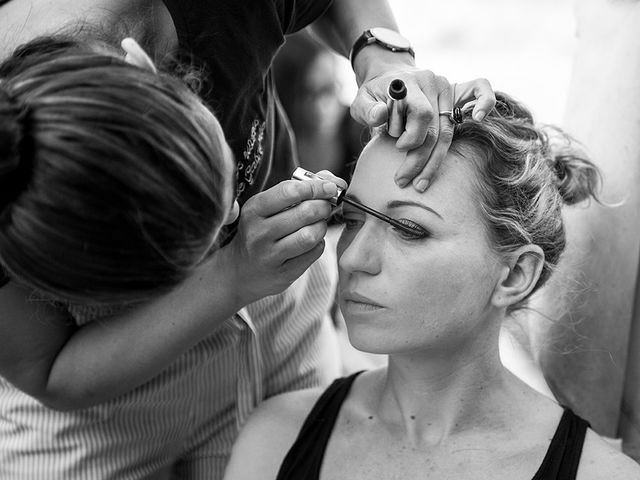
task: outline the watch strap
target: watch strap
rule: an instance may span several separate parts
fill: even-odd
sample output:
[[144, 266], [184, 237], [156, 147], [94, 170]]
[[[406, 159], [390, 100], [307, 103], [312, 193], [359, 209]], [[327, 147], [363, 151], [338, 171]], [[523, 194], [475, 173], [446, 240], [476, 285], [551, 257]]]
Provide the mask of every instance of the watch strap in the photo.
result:
[[354, 61], [356, 56], [362, 49], [368, 45], [375, 44], [394, 52], [406, 52], [415, 58], [415, 53], [412, 47], [403, 48], [391, 45], [378, 39], [372, 34], [370, 30], [365, 30], [356, 40], [353, 45], [349, 54], [349, 59], [352, 67], [354, 70]]

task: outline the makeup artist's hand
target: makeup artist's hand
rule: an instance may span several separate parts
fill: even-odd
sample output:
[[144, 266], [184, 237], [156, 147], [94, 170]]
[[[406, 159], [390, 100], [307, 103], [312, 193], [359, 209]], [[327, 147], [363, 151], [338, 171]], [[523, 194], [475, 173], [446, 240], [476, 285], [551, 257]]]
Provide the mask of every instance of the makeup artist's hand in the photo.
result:
[[328, 200], [337, 194], [336, 183], [343, 182], [327, 172], [322, 172], [323, 178], [332, 178], [333, 181], [312, 180], [308, 181], [288, 180], [251, 197], [242, 208], [237, 233], [232, 241], [218, 252], [226, 256], [231, 265], [228, 270], [243, 297], [239, 303], [245, 305], [265, 296], [281, 292], [300, 276], [323, 252], [327, 223], [332, 207]]
[[439, 76], [428, 70], [423, 70], [405, 64], [404, 68], [392, 71], [386, 70], [377, 75], [371, 73], [371, 69], [365, 70], [369, 77], [363, 80], [351, 108], [352, 116], [358, 121], [371, 127], [382, 126], [388, 120], [387, 91], [390, 82], [397, 78], [403, 80], [407, 88], [405, 130], [395, 143], [399, 149], [408, 152], [406, 160], [396, 173], [395, 180], [398, 185], [405, 186], [411, 183], [419, 191], [425, 191], [431, 179], [448, 150], [451, 143], [453, 132], [453, 124], [447, 115], [439, 115], [439, 112], [451, 111], [453, 106], [461, 106], [470, 101], [476, 101], [472, 115], [475, 120], [482, 120], [495, 104], [495, 95], [487, 79], [479, 79], [455, 85], [455, 100], [453, 87], [445, 77]]

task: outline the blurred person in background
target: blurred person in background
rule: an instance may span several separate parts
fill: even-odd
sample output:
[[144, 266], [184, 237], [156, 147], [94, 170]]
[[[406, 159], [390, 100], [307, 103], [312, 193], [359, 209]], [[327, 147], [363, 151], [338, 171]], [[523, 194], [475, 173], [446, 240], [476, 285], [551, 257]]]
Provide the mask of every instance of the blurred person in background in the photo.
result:
[[340, 97], [340, 80], [338, 58], [335, 53], [321, 43], [306, 30], [289, 36], [275, 58], [274, 65], [275, 81], [279, 98], [286, 112], [295, 135], [298, 157], [301, 166], [313, 172], [328, 170], [348, 182], [358, 156], [369, 138], [369, 128], [356, 122], [350, 115], [348, 105], [344, 104]]

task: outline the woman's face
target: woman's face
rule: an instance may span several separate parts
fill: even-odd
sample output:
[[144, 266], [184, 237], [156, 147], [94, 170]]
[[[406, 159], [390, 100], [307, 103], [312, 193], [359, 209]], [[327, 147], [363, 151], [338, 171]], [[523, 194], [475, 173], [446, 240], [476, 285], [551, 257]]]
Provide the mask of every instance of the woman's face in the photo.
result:
[[491, 303], [492, 293], [505, 266], [489, 246], [473, 184], [475, 171], [469, 160], [451, 153], [447, 155], [426, 193], [419, 193], [410, 186], [402, 189], [394, 183], [394, 173], [407, 156], [395, 148], [395, 140], [382, 134], [370, 142], [360, 156], [347, 194], [368, 206], [422, 230], [423, 234], [416, 236], [407, 235], [390, 225], [343, 203], [345, 226], [338, 245], [340, 280], [340, 306], [345, 318], [351, 342], [357, 349], [377, 353], [405, 353], [451, 347], [479, 337], [489, 321], [496, 318], [496, 310]]

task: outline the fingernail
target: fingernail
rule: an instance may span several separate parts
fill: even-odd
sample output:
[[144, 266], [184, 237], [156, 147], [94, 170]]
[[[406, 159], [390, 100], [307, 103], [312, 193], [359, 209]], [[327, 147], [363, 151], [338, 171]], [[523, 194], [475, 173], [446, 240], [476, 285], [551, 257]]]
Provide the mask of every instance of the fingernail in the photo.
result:
[[337, 189], [336, 185], [334, 183], [330, 182], [324, 182], [322, 186], [324, 193], [332, 195], [336, 193]]
[[421, 179], [416, 182], [414, 182], [414, 188], [420, 192], [424, 192], [427, 188], [430, 182], [426, 179]]
[[374, 122], [378, 120], [380, 116], [380, 112], [387, 109], [386, 104], [381, 103], [377, 103], [370, 111], [370, 121]]
[[477, 121], [481, 121], [485, 118], [485, 114], [486, 115], [484, 111], [479, 111], [474, 114], [474, 119]]
[[398, 177], [400, 178], [395, 178], [395, 182], [398, 186], [402, 188], [406, 186], [408, 183], [408, 179], [403, 177]]

